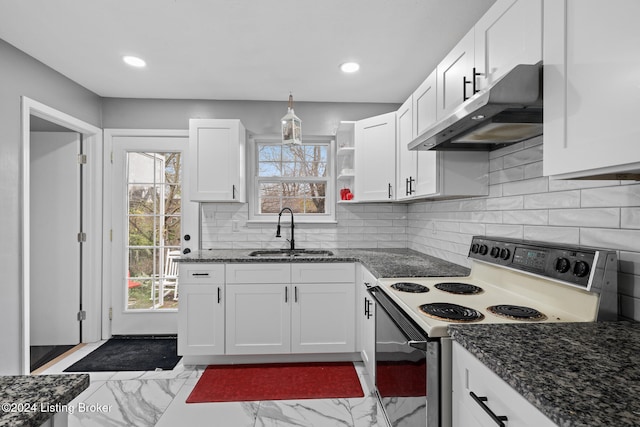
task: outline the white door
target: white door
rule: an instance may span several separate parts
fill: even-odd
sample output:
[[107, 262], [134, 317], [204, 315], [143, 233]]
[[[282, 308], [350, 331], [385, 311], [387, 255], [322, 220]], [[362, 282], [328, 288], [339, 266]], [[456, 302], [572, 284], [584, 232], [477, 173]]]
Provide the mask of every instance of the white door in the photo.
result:
[[78, 240], [78, 234], [81, 230], [81, 172], [78, 158], [81, 148], [80, 134], [73, 132], [31, 132], [30, 137], [30, 325], [30, 341], [32, 346], [71, 345], [80, 343], [80, 323], [77, 316], [80, 306], [81, 274], [81, 245]]
[[188, 147], [188, 136], [112, 136], [113, 159], [111, 200], [112, 241], [111, 248], [112, 269], [111, 276], [112, 299], [111, 304], [111, 334], [177, 334], [177, 307], [180, 293], [176, 266], [171, 258], [188, 248], [193, 250], [198, 248], [197, 214], [198, 204], [189, 201], [183, 173]]

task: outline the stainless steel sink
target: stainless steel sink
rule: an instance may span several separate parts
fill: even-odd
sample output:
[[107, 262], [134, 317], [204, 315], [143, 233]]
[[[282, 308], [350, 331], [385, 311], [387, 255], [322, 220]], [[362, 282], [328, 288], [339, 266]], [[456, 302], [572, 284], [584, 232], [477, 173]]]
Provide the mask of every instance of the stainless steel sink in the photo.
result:
[[254, 257], [275, 257], [279, 258], [296, 257], [325, 257], [334, 256], [333, 252], [326, 250], [313, 250], [297, 249], [295, 250], [257, 250], [249, 253], [249, 256]]

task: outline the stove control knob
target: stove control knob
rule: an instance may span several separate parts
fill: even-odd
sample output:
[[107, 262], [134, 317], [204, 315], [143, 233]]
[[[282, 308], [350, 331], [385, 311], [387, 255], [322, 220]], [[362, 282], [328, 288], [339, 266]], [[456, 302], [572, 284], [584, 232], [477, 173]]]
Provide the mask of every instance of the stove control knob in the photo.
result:
[[472, 244], [471, 248], [471, 252], [475, 254], [476, 253], [478, 253], [479, 249], [480, 246], [476, 243]]
[[578, 277], [586, 277], [589, 272], [589, 266], [586, 262], [582, 261], [576, 261], [575, 266], [574, 264], [573, 274]]
[[508, 260], [509, 259], [511, 254], [509, 249], [503, 248], [500, 252], [500, 258], [504, 260]]
[[570, 261], [566, 258], [560, 257], [555, 259], [555, 270], [560, 273], [566, 273], [570, 268]]
[[486, 255], [488, 252], [488, 247], [486, 245], [482, 244], [479, 248], [479, 253], [482, 255]]
[[498, 258], [500, 254], [500, 248], [498, 247], [492, 247], [490, 254], [493, 258]]

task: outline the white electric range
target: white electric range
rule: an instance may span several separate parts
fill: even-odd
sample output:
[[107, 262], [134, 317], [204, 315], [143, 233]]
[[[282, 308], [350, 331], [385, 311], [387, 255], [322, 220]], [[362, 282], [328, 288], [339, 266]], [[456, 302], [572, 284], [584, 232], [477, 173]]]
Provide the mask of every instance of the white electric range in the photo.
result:
[[[616, 251], [530, 241], [474, 236], [470, 246], [471, 274], [465, 277], [430, 277], [384, 278], [378, 279], [378, 285], [368, 291], [376, 302], [376, 376], [377, 392], [385, 410], [385, 415], [392, 426], [399, 420], [407, 418], [406, 408], [410, 408], [415, 424], [440, 427], [450, 425], [450, 340], [447, 329], [450, 324], [487, 324], [533, 322], [591, 322], [599, 320], [617, 320], [618, 312], [617, 277], [617, 258]], [[396, 385], [414, 382], [424, 377], [424, 384], [418, 383], [409, 388]]]

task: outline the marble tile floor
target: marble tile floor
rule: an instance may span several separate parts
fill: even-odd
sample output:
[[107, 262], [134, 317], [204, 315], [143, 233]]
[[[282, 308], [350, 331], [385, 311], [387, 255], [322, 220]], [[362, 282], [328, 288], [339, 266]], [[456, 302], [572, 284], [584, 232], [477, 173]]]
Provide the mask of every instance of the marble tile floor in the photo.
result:
[[[186, 400], [204, 370], [205, 366], [185, 366], [180, 362], [173, 370], [152, 372], [90, 372], [90, 387], [69, 404], [69, 427], [176, 427], [197, 427], [204, 426], [227, 427], [348, 427], [388, 427], [367, 383], [368, 376], [361, 363], [355, 365], [366, 397], [360, 398], [338, 399], [314, 399], [248, 402], [210, 403], [186, 404]], [[86, 345], [41, 373], [45, 374], [57, 374], [101, 345], [105, 341]]]

